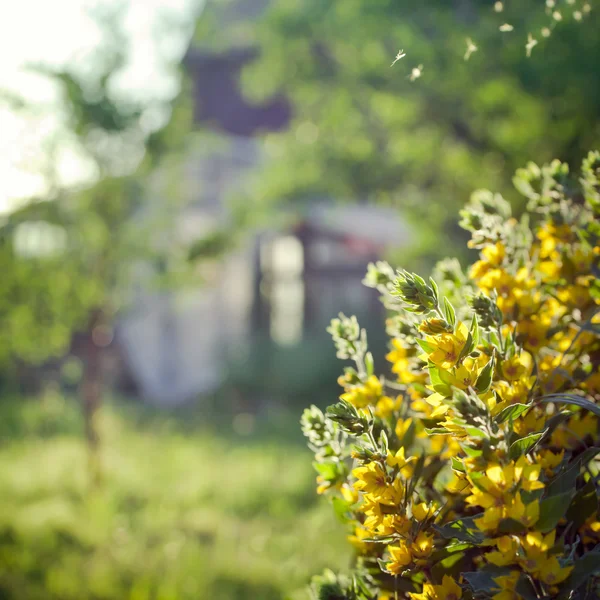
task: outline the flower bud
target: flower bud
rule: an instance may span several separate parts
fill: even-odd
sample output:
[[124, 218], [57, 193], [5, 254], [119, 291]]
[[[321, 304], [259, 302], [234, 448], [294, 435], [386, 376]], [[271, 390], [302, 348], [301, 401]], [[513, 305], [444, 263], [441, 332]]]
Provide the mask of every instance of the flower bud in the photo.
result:
[[442, 333], [452, 333], [453, 329], [451, 325], [444, 320], [437, 318], [434, 318], [423, 321], [419, 327], [419, 331], [427, 335], [434, 335]]

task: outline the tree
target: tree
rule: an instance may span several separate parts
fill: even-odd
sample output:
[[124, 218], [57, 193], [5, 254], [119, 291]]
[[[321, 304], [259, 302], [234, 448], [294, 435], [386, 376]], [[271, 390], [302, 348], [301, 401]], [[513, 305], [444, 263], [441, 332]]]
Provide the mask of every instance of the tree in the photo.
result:
[[[422, 256], [439, 257], [462, 233], [449, 222], [465, 196], [476, 188], [489, 185], [506, 193], [512, 202], [519, 201], [506, 185], [515, 169], [533, 155], [544, 161], [557, 157], [576, 164], [597, 140], [600, 109], [600, 46], [598, 14], [584, 10], [586, 2], [558, 3], [549, 15], [537, 1], [495, 3], [490, 1], [432, 2], [417, 3], [400, 0], [348, 0], [332, 3], [315, 0], [272, 0], [255, 28], [241, 21], [230, 36], [259, 44], [261, 57], [243, 71], [244, 91], [256, 102], [282, 90], [293, 104], [294, 117], [287, 132], [268, 135], [269, 159], [256, 196], [271, 201], [294, 201], [326, 196], [351, 201], [373, 200], [396, 205], [415, 221], [427, 219], [428, 231], [419, 233]], [[196, 40], [210, 41], [211, 21], [205, 18], [197, 29]], [[528, 32], [538, 43], [527, 57]], [[464, 60], [469, 44], [479, 49]], [[407, 55], [390, 66], [401, 48]], [[219, 30], [220, 45], [227, 37]], [[561, 21], [552, 14], [560, 8]], [[503, 9], [500, 13], [493, 9], [500, 3]]]
[[[74, 332], [81, 332], [83, 368], [81, 390], [87, 438], [94, 461], [99, 441], [95, 418], [100, 405], [104, 386], [103, 351], [111, 340], [115, 317], [126, 304], [139, 264], [149, 265], [155, 275], [160, 276], [176, 268], [180, 271], [188, 271], [187, 249], [175, 243], [163, 243], [175, 230], [173, 216], [181, 199], [175, 188], [168, 198], [155, 197], [163, 192], [170, 165], [176, 164], [190, 128], [191, 114], [189, 98], [183, 94], [171, 102], [163, 103], [151, 99], [139, 102], [117, 95], [113, 83], [125, 64], [127, 48], [122, 35], [112, 21], [107, 24], [105, 44], [98, 48], [88, 70], [35, 68], [56, 84], [60, 91], [65, 117], [64, 128], [57, 143], [69, 142], [93, 174], [93, 180], [78, 188], [64, 188], [52, 177], [48, 198], [33, 200], [9, 215], [0, 226], [0, 259], [3, 269], [3, 283], [0, 301], [3, 323], [0, 360], [38, 364], [50, 358], [63, 356], [68, 351]], [[46, 240], [40, 249], [22, 243], [28, 231]], [[23, 100], [20, 105], [29, 110], [30, 104]], [[147, 125], [162, 120], [159, 127]]]

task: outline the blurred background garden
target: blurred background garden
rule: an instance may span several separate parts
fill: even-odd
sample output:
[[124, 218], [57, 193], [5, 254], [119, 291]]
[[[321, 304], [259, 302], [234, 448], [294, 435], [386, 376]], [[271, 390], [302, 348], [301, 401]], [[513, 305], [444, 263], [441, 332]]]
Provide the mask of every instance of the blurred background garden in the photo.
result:
[[336, 401], [341, 368], [324, 328], [339, 311], [355, 315], [369, 329], [377, 363], [384, 365], [384, 312], [375, 292], [361, 285], [367, 263], [381, 259], [426, 273], [440, 257], [458, 255], [464, 266], [464, 233], [456, 226], [458, 211], [474, 189], [485, 187], [504, 194], [520, 210], [511, 181], [515, 168], [559, 158], [577, 166], [587, 151], [600, 145], [600, 16], [594, 2], [579, 0], [427, 0], [54, 0], [22, 0], [0, 12], [0, 600], [149, 600], [306, 598], [311, 574], [348, 565], [343, 526], [331, 522], [331, 506], [315, 494], [314, 474], [298, 423], [303, 407]]

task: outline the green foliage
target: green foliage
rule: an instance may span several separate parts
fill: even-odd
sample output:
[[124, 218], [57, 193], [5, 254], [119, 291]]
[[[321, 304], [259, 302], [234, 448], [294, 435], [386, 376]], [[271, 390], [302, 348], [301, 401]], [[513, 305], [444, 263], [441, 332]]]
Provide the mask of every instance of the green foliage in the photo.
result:
[[[306, 200], [325, 196], [350, 201], [370, 199], [397, 206], [408, 213], [411, 223], [419, 227], [420, 256], [439, 257], [459, 233], [449, 222], [471, 190], [484, 186], [508, 193], [507, 199], [517, 201], [507, 185], [516, 168], [535, 155], [543, 162], [557, 156], [566, 161], [580, 162], [585, 150], [596, 143], [600, 102], [597, 65], [600, 57], [599, 11], [585, 12], [579, 0], [574, 4], [558, 3], [549, 15], [539, 0], [505, 2], [502, 14], [493, 10], [494, 2], [483, 0], [458, 4], [439, 0], [417, 3], [401, 0], [349, 0], [334, 3], [317, 0], [272, 0], [258, 26], [241, 20], [234, 21], [226, 32], [214, 25], [210, 4], [198, 27], [196, 42], [221, 49], [228, 44], [259, 43], [261, 57], [243, 71], [243, 90], [254, 103], [283, 91], [293, 104], [294, 117], [288, 131], [266, 136], [267, 171], [260, 181], [256, 196], [272, 202]], [[478, 49], [467, 62], [463, 60], [468, 37]], [[526, 55], [527, 34], [531, 32], [537, 43], [529, 59]], [[421, 77], [411, 82], [411, 72], [421, 64]], [[389, 67], [401, 47], [407, 55]], [[515, 32], [498, 31], [505, 22], [514, 26]], [[560, 22], [552, 15], [560, 9]], [[421, 226], [426, 217], [429, 229]]]
[[[126, 62], [127, 48], [120, 29], [110, 22], [105, 39], [96, 49], [88, 69], [67, 68], [63, 70], [38, 65], [33, 69], [54, 84], [61, 96], [64, 124], [58, 143], [67, 142], [91, 168], [95, 177], [80, 188], [65, 188], [53, 177], [56, 165], [52, 165], [48, 198], [36, 198], [0, 221], [0, 264], [4, 275], [0, 298], [0, 317], [5, 325], [0, 334], [0, 367], [14, 360], [35, 364], [67, 353], [74, 331], [91, 331], [96, 325], [109, 326], [115, 315], [128, 300], [134, 268], [141, 262], [155, 265], [155, 274], [162, 274], [177, 261], [185, 265], [185, 253], [174, 244], [166, 245], [160, 240], [168, 235], [173, 223], [165, 218], [167, 210], [154, 200], [155, 206], [149, 207], [153, 194], [161, 193], [154, 180], [159, 164], [164, 171], [182, 148], [182, 138], [189, 130], [191, 112], [189, 103], [182, 99], [161, 106], [154, 100], [135, 102], [115, 95], [113, 83]], [[150, 131], [143, 118], [157, 108], [171, 114], [166, 125]], [[170, 214], [175, 213], [179, 195], [169, 197]], [[31, 104], [23, 98], [20, 109], [31, 110]], [[46, 239], [45, 244], [30, 244], [38, 238]]]
[[176, 600], [259, 598], [265, 600], [306, 598], [301, 591], [311, 575], [329, 564], [341, 569], [347, 560], [341, 527], [329, 521], [329, 507], [317, 504], [311, 491], [312, 471], [295, 430], [295, 415], [272, 425], [263, 425], [255, 435], [242, 438], [233, 434], [229, 425], [220, 427], [218, 436], [206, 423], [205, 412], [165, 415], [140, 406], [107, 404], [99, 419], [104, 441], [104, 479], [102, 488], [90, 488], [86, 464], [86, 451], [81, 435], [83, 424], [75, 403], [50, 395], [41, 402], [18, 399], [0, 404], [0, 488], [0, 596], [7, 600]]

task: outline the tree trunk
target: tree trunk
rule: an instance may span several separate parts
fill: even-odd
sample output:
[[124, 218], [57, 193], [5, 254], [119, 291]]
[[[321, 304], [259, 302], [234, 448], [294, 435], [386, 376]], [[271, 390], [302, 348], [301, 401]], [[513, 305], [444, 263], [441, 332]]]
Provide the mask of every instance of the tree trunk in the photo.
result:
[[96, 342], [97, 328], [103, 321], [103, 313], [101, 309], [92, 311], [88, 330], [85, 338], [83, 355], [84, 367], [81, 388], [86, 439], [88, 451], [90, 474], [94, 482], [98, 482], [100, 478], [99, 444], [100, 440], [96, 421], [98, 411], [102, 402], [103, 383], [102, 346]]

